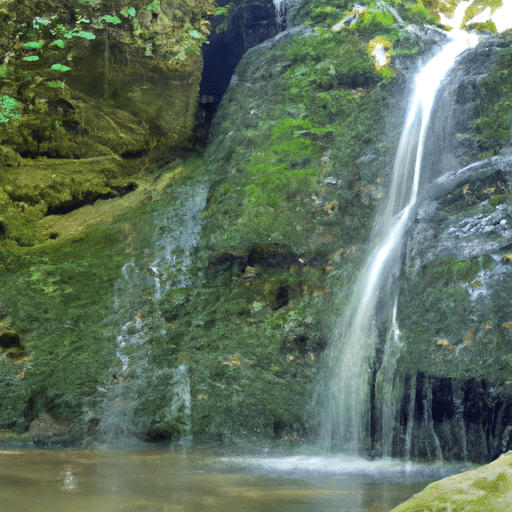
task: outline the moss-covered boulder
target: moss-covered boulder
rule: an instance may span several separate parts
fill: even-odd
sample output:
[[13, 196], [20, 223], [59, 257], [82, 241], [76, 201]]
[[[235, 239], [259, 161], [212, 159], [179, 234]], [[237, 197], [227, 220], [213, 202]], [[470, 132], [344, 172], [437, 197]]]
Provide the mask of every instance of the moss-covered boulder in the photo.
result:
[[512, 499], [512, 455], [509, 451], [490, 464], [459, 474], [452, 476], [431, 484], [423, 491], [398, 507], [394, 508], [392, 512], [417, 512], [421, 511], [436, 512], [452, 511], [467, 512], [508, 512]]
[[322, 251], [335, 240], [345, 239], [349, 242], [364, 239], [366, 232], [365, 223], [370, 215], [378, 193], [374, 175], [362, 178], [356, 161], [378, 133], [378, 123], [386, 108], [386, 102], [376, 85], [381, 80], [362, 40], [350, 33], [318, 33], [314, 32], [253, 49], [244, 56], [215, 118], [206, 157], [217, 181], [213, 184], [207, 210], [208, 221], [205, 227], [212, 247], [217, 250], [230, 246], [266, 245], [270, 242], [285, 244], [297, 251]]

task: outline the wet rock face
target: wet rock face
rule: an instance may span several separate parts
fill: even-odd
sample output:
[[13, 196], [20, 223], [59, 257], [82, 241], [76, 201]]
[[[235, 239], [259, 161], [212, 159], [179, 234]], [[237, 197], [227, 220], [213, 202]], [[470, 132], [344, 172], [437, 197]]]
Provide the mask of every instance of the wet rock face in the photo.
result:
[[[65, 214], [99, 200], [121, 196], [136, 189], [136, 183], [126, 179], [144, 169], [148, 162], [168, 162], [172, 152], [191, 144], [202, 69], [200, 50], [209, 33], [209, 17], [213, 10], [213, 0], [135, 2], [129, 5], [120, 2], [110, 5], [94, 2], [72, 2], [65, 0], [43, 0], [35, 4], [26, 0], [16, 2], [9, 0], [2, 3], [0, 25], [0, 167], [0, 241], [7, 239], [23, 246], [33, 246], [48, 240], [48, 234], [40, 235], [37, 223], [47, 216]], [[54, 232], [49, 238], [60, 236]]]
[[404, 381], [404, 394], [399, 407], [399, 415], [397, 419], [394, 448], [396, 456], [433, 460], [469, 460], [482, 463], [495, 458], [512, 447], [511, 427], [512, 417], [512, 391], [508, 385], [496, 385], [485, 379], [460, 379], [426, 375], [419, 371], [412, 379], [409, 375]]
[[46, 413], [40, 413], [31, 423], [27, 434], [36, 438], [48, 439], [49, 438], [63, 436], [69, 433], [70, 429], [70, 424], [60, 423]]
[[491, 460], [511, 447], [512, 391], [508, 383], [512, 369], [512, 309], [509, 304], [512, 293], [512, 269], [510, 254], [512, 235], [512, 205], [510, 191], [512, 184], [512, 156], [509, 152], [469, 166], [461, 171], [450, 173], [432, 186], [419, 210], [407, 245], [404, 273], [400, 286], [398, 318], [404, 347], [400, 357], [403, 374], [402, 391], [404, 397], [398, 422], [395, 448], [402, 456], [407, 436], [411, 454], [417, 457], [464, 459], [482, 462]]
[[426, 178], [428, 183], [434, 179], [454, 169], [460, 169], [476, 159], [473, 124], [479, 113], [482, 102], [482, 97], [479, 87], [479, 82], [484, 79], [500, 50], [490, 40], [480, 44], [476, 48], [468, 50], [461, 55], [455, 67], [451, 70], [446, 79], [446, 85], [438, 98], [431, 114], [431, 119], [428, 131], [431, 144], [437, 150], [428, 152], [424, 159], [422, 178]]
[[489, 159], [478, 154], [473, 125], [483, 101], [481, 82], [486, 80], [500, 51], [498, 39], [491, 38], [462, 55], [436, 110], [432, 114], [430, 133], [436, 149], [426, 160], [433, 184], [423, 188], [423, 196], [409, 230], [399, 287], [397, 320], [399, 325], [401, 346], [394, 392], [401, 398], [395, 414], [395, 424], [392, 439], [392, 452], [399, 456], [424, 458], [489, 461], [511, 448], [512, 394], [509, 383], [512, 366], [512, 310], [510, 306], [512, 291], [512, 270], [510, 253], [512, 246], [512, 155], [510, 148]]
[[[452, 176], [453, 188], [436, 199], [428, 199], [420, 206], [417, 216], [417, 222], [408, 245], [407, 269], [416, 269], [435, 259], [451, 256], [461, 260], [488, 255], [499, 261], [509, 246], [512, 234], [511, 215], [511, 208], [508, 200], [510, 192], [511, 179], [510, 168], [511, 162], [509, 154], [489, 159], [474, 167], [474, 172], [469, 167], [467, 172]], [[445, 183], [451, 180], [447, 177]]]
[[[21, 123], [28, 113], [39, 114], [34, 121], [41, 122], [41, 114], [56, 116], [68, 133], [83, 129], [83, 114], [76, 94], [98, 103], [106, 102], [109, 106], [135, 117], [139, 123], [146, 125], [145, 142], [141, 147], [124, 148], [132, 153], [149, 149], [148, 138], [156, 138], [167, 146], [182, 146], [190, 140], [198, 97], [202, 66], [200, 48], [209, 33], [209, 16], [214, 9], [211, 0], [196, 0], [179, 4], [173, 1], [149, 2], [136, 2], [134, 6], [125, 7], [117, 5], [114, 10], [118, 15], [112, 15], [112, 8], [84, 2], [77, 9], [71, 2], [46, 0], [37, 4], [37, 13], [30, 2], [4, 2], [6, 15], [2, 22], [2, 29], [8, 36], [13, 26], [20, 27], [20, 36], [3, 38], [0, 42], [6, 67], [0, 86], [3, 93], [21, 103]], [[54, 119], [41, 129], [43, 141], [47, 136]], [[39, 147], [31, 149], [30, 158], [41, 152]], [[75, 156], [50, 154], [46, 156], [70, 158]], [[122, 132], [126, 119], [118, 126]], [[80, 135], [87, 135], [88, 129], [81, 131]], [[119, 123], [113, 122], [114, 132]]]

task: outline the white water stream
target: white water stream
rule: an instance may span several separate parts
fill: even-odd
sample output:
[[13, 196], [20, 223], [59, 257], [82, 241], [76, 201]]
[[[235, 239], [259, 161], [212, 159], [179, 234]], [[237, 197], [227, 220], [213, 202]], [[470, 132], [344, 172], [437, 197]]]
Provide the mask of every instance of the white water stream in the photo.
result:
[[[112, 382], [106, 384], [103, 410], [98, 430], [104, 440], [113, 443], [132, 437], [136, 432], [132, 420], [138, 397], [138, 386], [147, 386], [148, 378], [159, 378], [158, 372], [151, 368], [147, 360], [150, 341], [156, 336], [168, 336], [158, 304], [160, 299], [172, 289], [190, 287], [193, 282], [188, 270], [192, 262], [192, 252], [198, 243], [202, 222], [201, 214], [205, 206], [208, 187], [205, 183], [197, 183], [172, 190], [168, 204], [153, 215], [150, 245], [127, 262], [122, 269], [122, 275], [116, 284], [114, 305], [115, 315], [111, 323], [119, 325], [116, 337], [116, 365], [112, 370]], [[191, 404], [188, 368], [183, 364], [161, 376], [175, 392], [169, 407], [179, 409], [181, 403], [189, 416]]]
[[284, 28], [287, 28], [287, 15], [292, 7], [296, 4], [296, 0], [273, 0], [274, 5], [275, 9], [276, 22], [278, 29], [282, 29], [282, 24], [286, 22]]
[[[398, 276], [404, 235], [419, 196], [423, 161], [426, 152], [436, 151], [436, 147], [429, 147], [426, 138], [431, 113], [437, 93], [445, 77], [463, 51], [477, 42], [476, 37], [457, 30], [444, 48], [427, 63], [417, 74], [393, 168], [391, 185], [387, 203], [382, 213], [378, 216], [374, 229], [372, 249], [360, 273], [346, 311], [338, 320], [334, 329], [332, 347], [327, 355], [330, 386], [328, 400], [328, 406], [323, 419], [323, 437], [326, 444], [332, 448], [354, 453], [363, 448], [370, 429], [370, 381], [372, 374], [372, 363], [377, 347], [376, 318], [379, 300], [384, 294], [390, 293], [390, 284]], [[395, 296], [385, 296], [386, 303], [391, 307], [395, 301]], [[398, 325], [393, 329], [398, 332]]]

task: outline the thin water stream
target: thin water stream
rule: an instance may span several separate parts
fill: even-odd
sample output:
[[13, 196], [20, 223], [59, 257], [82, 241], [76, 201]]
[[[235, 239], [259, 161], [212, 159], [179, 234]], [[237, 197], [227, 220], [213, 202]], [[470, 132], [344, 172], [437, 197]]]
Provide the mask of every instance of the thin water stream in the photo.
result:
[[[157, 372], [148, 366], [148, 341], [156, 336], [169, 336], [159, 308], [159, 300], [172, 289], [191, 287], [192, 281], [189, 270], [192, 261], [192, 254], [199, 241], [202, 220], [201, 213], [204, 208], [208, 188], [205, 182], [199, 181], [173, 189], [167, 205], [153, 215], [154, 232], [144, 251], [133, 256], [123, 267], [122, 274], [115, 287], [114, 316], [111, 322], [119, 327], [116, 337], [116, 360], [112, 372], [113, 379], [103, 388], [104, 402], [98, 431], [105, 442], [111, 445], [136, 435], [140, 425], [134, 425], [134, 415], [141, 388], [147, 385], [147, 375], [159, 376]], [[187, 367], [183, 364], [171, 369], [163, 376], [174, 393], [168, 407], [168, 413], [171, 417], [179, 410], [184, 410], [186, 416], [190, 416], [190, 385]]]
[[145, 449], [125, 451], [42, 451], [38, 450], [12, 451], [0, 451], [0, 509], [11, 512], [294, 512], [387, 512], [420, 490], [431, 481], [447, 474], [447, 470], [425, 465], [408, 466], [396, 461], [370, 462], [355, 458], [290, 456], [280, 457], [251, 456], [208, 450], [191, 450], [180, 446], [173, 449]]
[[[391, 176], [391, 184], [386, 205], [376, 221], [372, 237], [372, 248], [356, 282], [353, 294], [343, 314], [336, 323], [333, 330], [333, 342], [327, 356], [327, 376], [321, 377], [329, 383], [327, 394], [327, 404], [323, 420], [323, 439], [328, 448], [353, 453], [371, 448], [368, 438], [372, 436], [370, 390], [375, 373], [374, 359], [379, 341], [376, 323], [378, 314], [382, 317], [388, 314], [391, 323], [392, 310], [396, 297], [396, 280], [399, 272], [404, 234], [412, 219], [412, 215], [421, 191], [433, 178], [423, 167], [426, 153], [436, 153], [437, 148], [430, 145], [427, 137], [429, 124], [436, 98], [444, 79], [462, 52], [477, 43], [477, 37], [456, 30], [447, 43], [417, 74]], [[393, 375], [388, 375], [387, 380], [392, 382]], [[395, 336], [394, 343], [399, 343], [399, 337]]]

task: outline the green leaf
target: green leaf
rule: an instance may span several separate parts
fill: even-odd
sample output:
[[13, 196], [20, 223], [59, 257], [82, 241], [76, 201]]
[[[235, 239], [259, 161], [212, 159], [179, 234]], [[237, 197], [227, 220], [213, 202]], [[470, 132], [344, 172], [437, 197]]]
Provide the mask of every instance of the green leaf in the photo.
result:
[[55, 64], [51, 66], [51, 70], [59, 72], [63, 72], [68, 71], [73, 69], [69, 67], [61, 64]]
[[80, 32], [73, 33], [72, 36], [75, 35], [82, 38], [86, 39], [91, 40], [95, 39], [96, 37], [93, 33], [84, 31], [80, 31]]
[[146, 7], [147, 10], [153, 12], [158, 12], [160, 9], [160, 1], [158, 0], [154, 0], [152, 3], [147, 6]]
[[54, 42], [50, 43], [49, 47], [50, 46], [56, 46], [62, 49], [64, 49], [66, 46], [65, 42], [63, 40], [59, 39], [60, 40], [55, 40]]
[[8, 122], [12, 119], [20, 119], [21, 115], [22, 104], [10, 96], [5, 95], [0, 97], [0, 124], [4, 124]]
[[37, 49], [41, 48], [44, 44], [44, 42], [42, 41], [32, 41], [24, 44], [25, 47], [28, 48], [33, 49]]
[[193, 37], [193, 38], [200, 39], [204, 39], [205, 37], [200, 33], [196, 30], [194, 29], [189, 31], [189, 35]]
[[39, 60], [39, 57], [37, 56], [27, 56], [29, 57], [25, 57], [23, 60], [30, 62], [34, 62]]
[[136, 15], [136, 9], [132, 7], [128, 8], [127, 9], [126, 7], [121, 9], [121, 14], [126, 17], [131, 16], [131, 17], [135, 17]]
[[120, 18], [119, 18], [116, 16], [106, 15], [99, 19], [104, 20], [108, 23], [111, 23], [115, 25], [120, 24], [121, 22]]

